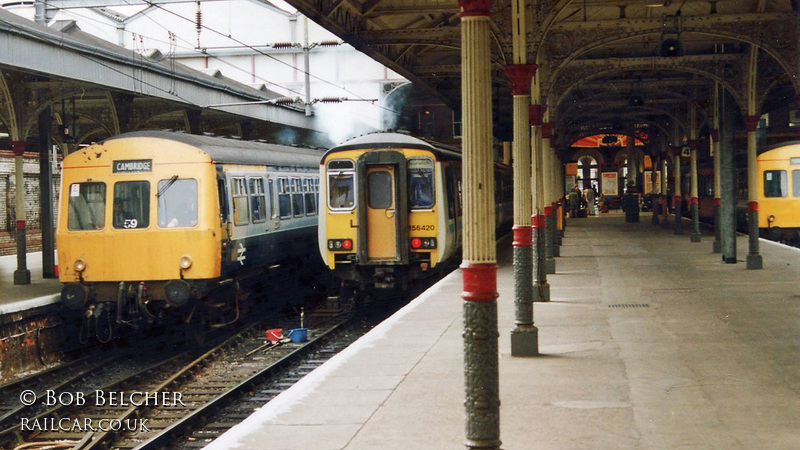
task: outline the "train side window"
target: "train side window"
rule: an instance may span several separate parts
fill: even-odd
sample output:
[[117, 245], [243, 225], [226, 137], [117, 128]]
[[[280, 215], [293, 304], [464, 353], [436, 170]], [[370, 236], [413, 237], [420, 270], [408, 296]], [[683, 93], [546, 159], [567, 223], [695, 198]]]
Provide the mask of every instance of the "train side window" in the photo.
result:
[[147, 181], [129, 181], [127, 182], [118, 182], [114, 184], [113, 208], [112, 213], [112, 226], [116, 229], [136, 229], [147, 228], [149, 225], [149, 217], [150, 183]]
[[431, 209], [435, 202], [433, 162], [430, 158], [413, 158], [408, 160], [408, 199], [410, 209]]
[[68, 217], [68, 230], [99, 230], [105, 227], [105, 205], [106, 187], [105, 183], [96, 182], [72, 183], [69, 188]]
[[274, 219], [278, 217], [278, 212], [275, 206], [275, 197], [274, 180], [269, 178], [268, 183], [268, 188], [269, 202], [271, 214], [271, 218]]
[[220, 219], [222, 223], [227, 223], [229, 220], [229, 212], [228, 199], [225, 181], [223, 178], [218, 178], [217, 181], [218, 192], [220, 211]]
[[793, 170], [792, 173], [792, 195], [795, 197], [800, 197], [800, 170]]
[[291, 218], [291, 211], [290, 188], [289, 183], [287, 178], [281, 178], [277, 181], [279, 181], [278, 192], [278, 196], [280, 215], [280, 219], [286, 219]]
[[764, 196], [768, 198], [785, 197], [788, 195], [788, 181], [786, 171], [782, 170], [769, 170], [764, 172]]
[[234, 225], [247, 225], [249, 221], [248, 197], [246, 181], [244, 177], [235, 177], [231, 179], [231, 189], [233, 212]]
[[328, 205], [331, 210], [352, 210], [355, 206], [356, 190], [355, 183], [355, 166], [353, 162], [348, 160], [330, 160], [327, 165], [327, 174], [328, 192], [329, 196], [328, 201]]
[[456, 213], [456, 207], [455, 180], [453, 174], [451, 170], [447, 170], [445, 173], [446, 183], [446, 187], [448, 195], [449, 200], [447, 209], [448, 215], [448, 220], [454, 220]]
[[254, 223], [264, 222], [266, 219], [266, 202], [263, 179], [259, 178], [249, 178], [250, 204], [252, 219]]
[[304, 202], [302, 188], [301, 184], [301, 180], [297, 178], [292, 178], [291, 181], [292, 205], [295, 217], [301, 217], [304, 213]]
[[158, 225], [163, 228], [182, 227], [192, 227], [197, 225], [198, 217], [198, 193], [197, 180], [193, 179], [178, 179], [177, 176], [167, 180], [160, 180], [158, 184], [158, 191], [156, 195], [158, 199]]
[[313, 179], [303, 179], [303, 194], [305, 199], [306, 215], [312, 215], [316, 214], [316, 210], [314, 188]]

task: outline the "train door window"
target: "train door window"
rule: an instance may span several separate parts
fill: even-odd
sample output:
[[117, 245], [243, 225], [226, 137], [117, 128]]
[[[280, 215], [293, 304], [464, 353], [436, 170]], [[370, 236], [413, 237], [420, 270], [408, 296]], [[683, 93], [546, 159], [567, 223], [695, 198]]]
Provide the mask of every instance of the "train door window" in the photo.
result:
[[278, 217], [278, 212], [275, 206], [275, 195], [274, 180], [269, 178], [268, 183], [268, 198], [271, 214], [271, 218], [274, 219]]
[[93, 182], [87, 182], [83, 183], [75, 183], [70, 185], [68, 207], [68, 230], [98, 230], [104, 228], [105, 220], [105, 205], [106, 187], [105, 183]]
[[231, 192], [233, 204], [233, 216], [235, 225], [245, 225], [249, 223], [248, 195], [245, 177], [235, 177], [231, 179]]
[[291, 181], [292, 205], [295, 217], [301, 217], [304, 213], [305, 210], [304, 205], [304, 201], [301, 183], [301, 180], [297, 178], [292, 178]]
[[224, 178], [218, 178], [217, 181], [218, 193], [220, 209], [220, 219], [222, 223], [227, 223], [229, 219], [229, 212], [227, 192]]
[[800, 170], [793, 170], [792, 173], [792, 195], [795, 197], [800, 197]]
[[356, 196], [355, 189], [355, 166], [352, 160], [330, 160], [327, 165], [328, 181], [327, 179], [329, 196], [328, 201], [328, 205], [331, 210], [352, 210], [355, 206], [355, 200]]
[[114, 189], [112, 219], [112, 226], [117, 229], [136, 229], [147, 228], [149, 225], [149, 217], [150, 183], [146, 181], [115, 182]]
[[447, 194], [448, 199], [449, 198], [447, 210], [448, 214], [448, 220], [454, 220], [456, 213], [456, 203], [455, 186], [455, 182], [454, 177], [452, 171], [448, 169], [445, 173]]
[[277, 181], [279, 181], [278, 192], [278, 196], [280, 215], [280, 219], [286, 219], [291, 218], [291, 208], [290, 191], [289, 180], [286, 178], [281, 178]]
[[158, 184], [158, 191], [156, 195], [158, 199], [158, 225], [163, 228], [182, 227], [192, 227], [197, 224], [198, 216], [198, 193], [197, 180], [193, 179], [177, 179], [177, 176], [167, 180], [160, 180]]
[[263, 179], [259, 178], [250, 178], [249, 182], [250, 204], [252, 220], [255, 223], [264, 222], [266, 219], [266, 202]]
[[786, 171], [782, 170], [768, 170], [764, 172], [764, 196], [769, 198], [782, 197], [786, 197], [788, 194], [788, 183]]
[[433, 207], [435, 200], [433, 162], [430, 158], [412, 158], [408, 160], [408, 198], [409, 206], [412, 210], [429, 209]]
[[387, 209], [391, 207], [392, 203], [392, 176], [390, 172], [386, 171], [376, 171], [370, 173], [368, 177], [368, 204], [371, 209]]
[[314, 191], [313, 180], [309, 179], [302, 179], [303, 187], [303, 193], [305, 201], [306, 215], [312, 215], [316, 214], [315, 196]]

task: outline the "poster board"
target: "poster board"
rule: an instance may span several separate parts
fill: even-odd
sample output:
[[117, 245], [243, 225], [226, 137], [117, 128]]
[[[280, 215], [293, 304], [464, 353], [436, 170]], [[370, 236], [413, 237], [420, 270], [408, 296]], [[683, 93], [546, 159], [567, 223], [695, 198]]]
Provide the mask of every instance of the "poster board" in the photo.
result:
[[618, 196], [618, 174], [615, 172], [603, 172], [601, 180], [601, 193], [605, 196]]
[[565, 191], [566, 195], [568, 195], [570, 191], [571, 191], [576, 182], [576, 176], [574, 175], [565, 175]]

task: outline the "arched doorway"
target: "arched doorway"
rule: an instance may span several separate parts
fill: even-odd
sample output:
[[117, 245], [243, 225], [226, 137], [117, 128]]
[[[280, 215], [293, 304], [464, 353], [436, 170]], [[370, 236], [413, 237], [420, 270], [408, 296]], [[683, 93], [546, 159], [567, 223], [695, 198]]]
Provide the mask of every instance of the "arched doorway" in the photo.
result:
[[599, 166], [597, 160], [591, 156], [585, 155], [578, 159], [578, 172], [576, 181], [578, 184], [581, 190], [594, 187], [597, 190], [600, 184], [599, 179]]

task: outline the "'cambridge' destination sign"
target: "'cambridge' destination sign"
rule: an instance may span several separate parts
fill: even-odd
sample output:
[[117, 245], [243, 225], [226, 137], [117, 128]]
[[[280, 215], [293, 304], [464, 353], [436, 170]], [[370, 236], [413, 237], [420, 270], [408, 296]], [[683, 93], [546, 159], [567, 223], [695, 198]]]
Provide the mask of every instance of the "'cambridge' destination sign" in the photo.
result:
[[146, 160], [132, 160], [114, 161], [113, 166], [113, 173], [129, 173], [152, 172], [152, 162], [151, 158]]

